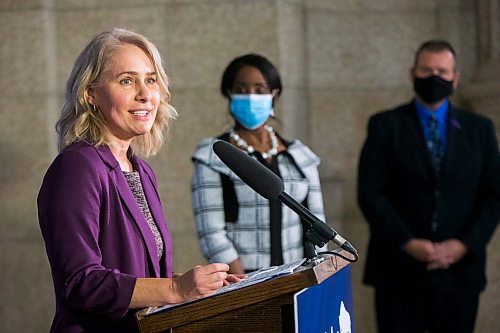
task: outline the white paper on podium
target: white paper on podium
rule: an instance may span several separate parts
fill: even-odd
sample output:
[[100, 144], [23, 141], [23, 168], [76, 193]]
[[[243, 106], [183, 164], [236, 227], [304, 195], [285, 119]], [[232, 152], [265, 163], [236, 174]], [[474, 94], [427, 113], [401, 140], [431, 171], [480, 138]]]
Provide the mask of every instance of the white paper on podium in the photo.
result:
[[292, 274], [295, 270], [297, 268], [302, 265], [305, 259], [300, 260], [292, 263], [279, 266], [272, 266], [267, 268], [263, 268], [248, 274], [248, 278], [221, 288], [218, 292], [213, 295], [217, 295], [242, 288], [281, 276]]
[[[248, 278], [221, 288], [220, 290], [213, 294], [202, 299], [216, 296], [225, 293], [236, 290], [268, 280], [278, 277], [291, 274], [307, 260], [302, 258], [301, 260], [291, 263], [278, 266], [273, 266], [257, 270], [248, 274]], [[173, 304], [169, 304], [162, 306], [148, 308], [145, 314], [147, 316], [162, 311], [197, 301], [197, 300], [196, 300]]]

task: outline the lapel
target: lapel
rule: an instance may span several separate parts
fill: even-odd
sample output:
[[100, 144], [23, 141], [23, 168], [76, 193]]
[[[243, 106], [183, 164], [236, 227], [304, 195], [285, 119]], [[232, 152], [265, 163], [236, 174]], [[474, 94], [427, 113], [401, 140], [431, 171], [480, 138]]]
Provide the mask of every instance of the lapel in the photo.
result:
[[447, 145], [444, 156], [443, 161], [441, 179], [451, 174], [453, 166], [459, 165], [458, 162], [461, 158], [460, 156], [464, 146], [464, 137], [462, 128], [460, 116], [450, 104], [448, 112], [447, 125]]
[[423, 129], [419, 119], [418, 114], [413, 102], [408, 105], [408, 109], [404, 114], [405, 118], [406, 126], [403, 126], [403, 130], [408, 128], [408, 133], [412, 140], [415, 144], [416, 148], [416, 153], [417, 159], [416, 163], [420, 162], [428, 178], [435, 179], [434, 171], [430, 155], [426, 146], [424, 137], [423, 133]]
[[[144, 163], [134, 156], [132, 160], [135, 169], [139, 172], [144, 193], [151, 213], [160, 233], [161, 233], [164, 244], [164, 252], [163, 256], [166, 260], [167, 276], [171, 278], [172, 266], [172, 244], [167, 222], [164, 215], [157, 187], [155, 186], [156, 182], [154, 175], [151, 173], [151, 169], [144, 167]], [[155, 250], [156, 248], [156, 242], [155, 244]]]
[[147, 249], [150, 261], [154, 269], [155, 277], [160, 277], [160, 268], [154, 236], [145, 218], [137, 203], [121, 170], [118, 162], [111, 152], [108, 147], [103, 145], [97, 148], [97, 151], [104, 163], [108, 165], [110, 169], [109, 173], [110, 177], [116, 188], [121, 198], [123, 206], [127, 209], [139, 230]]

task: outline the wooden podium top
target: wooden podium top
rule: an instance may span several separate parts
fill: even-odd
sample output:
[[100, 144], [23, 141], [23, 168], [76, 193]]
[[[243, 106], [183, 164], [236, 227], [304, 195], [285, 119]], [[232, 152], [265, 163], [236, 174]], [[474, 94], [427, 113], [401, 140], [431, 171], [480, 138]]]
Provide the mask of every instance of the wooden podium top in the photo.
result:
[[[337, 256], [331, 255], [318, 265], [312, 267], [304, 266], [299, 267], [293, 274], [282, 276], [246, 287], [217, 295], [204, 298], [173, 308], [146, 315], [147, 309], [142, 310], [137, 313], [137, 319], [141, 332], [161, 332], [168, 328], [180, 326], [196, 321], [205, 319], [226, 312], [249, 306], [256, 303], [272, 299], [304, 289], [321, 283], [341, 269], [349, 264], [349, 262]], [[343, 255], [348, 256], [348, 252], [340, 251]]]

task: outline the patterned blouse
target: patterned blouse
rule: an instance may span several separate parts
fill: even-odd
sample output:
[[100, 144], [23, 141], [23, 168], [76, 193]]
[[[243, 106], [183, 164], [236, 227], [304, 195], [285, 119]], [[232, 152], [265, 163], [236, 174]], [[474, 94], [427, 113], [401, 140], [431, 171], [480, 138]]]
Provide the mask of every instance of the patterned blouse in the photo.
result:
[[138, 171], [128, 172], [123, 171], [124, 175], [133, 194], [138, 204], [138, 205], [150, 227], [155, 239], [157, 250], [158, 258], [161, 258], [164, 250], [164, 246], [162, 238], [160, 233], [154, 220], [152, 216], [144, 193], [140, 179]]

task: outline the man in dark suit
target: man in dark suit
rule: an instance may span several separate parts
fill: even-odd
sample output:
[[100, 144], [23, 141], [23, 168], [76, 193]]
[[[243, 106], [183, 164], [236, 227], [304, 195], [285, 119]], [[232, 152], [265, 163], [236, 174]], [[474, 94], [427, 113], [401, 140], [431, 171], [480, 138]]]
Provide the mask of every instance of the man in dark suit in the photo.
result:
[[364, 282], [375, 287], [375, 301], [379, 332], [473, 332], [480, 292], [485, 288], [485, 249], [499, 221], [500, 189], [500, 160], [498, 146], [492, 122], [485, 117], [461, 110], [451, 105], [448, 99], [458, 84], [459, 74], [455, 67], [455, 53], [451, 45], [444, 41], [433, 40], [425, 43], [417, 50], [411, 74], [416, 95], [410, 103], [372, 116], [368, 126], [368, 135], [360, 157], [358, 181], [358, 202], [370, 227], [370, 237], [364, 277]]

